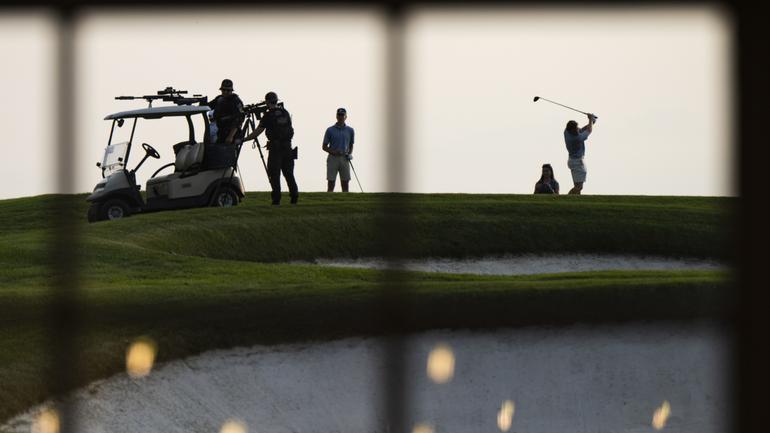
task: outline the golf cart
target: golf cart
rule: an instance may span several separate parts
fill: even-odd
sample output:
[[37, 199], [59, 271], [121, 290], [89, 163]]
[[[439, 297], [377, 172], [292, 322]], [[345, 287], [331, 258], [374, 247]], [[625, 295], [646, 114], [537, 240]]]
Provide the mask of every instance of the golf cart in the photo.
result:
[[[191, 98], [181, 96], [186, 92], [167, 87], [156, 95], [136, 96], [120, 96], [115, 99], [143, 99], [149, 102], [150, 107], [111, 114], [104, 118], [112, 121], [112, 128], [102, 161], [95, 164], [101, 169], [102, 177], [87, 200], [91, 205], [87, 214], [89, 222], [124, 218], [136, 213], [210, 206], [228, 207], [237, 205], [244, 196], [244, 188], [236, 173], [241, 144], [238, 140], [232, 145], [214, 143], [210, 138], [207, 100], [206, 96], [195, 95]], [[139, 119], [155, 121], [163, 119], [177, 119], [165, 122], [180, 124], [181, 118], [187, 122], [187, 139], [173, 145], [174, 159], [156, 170], [147, 181], [145, 197], [140, 193], [140, 186], [136, 180], [136, 173], [148, 158], [160, 159], [160, 153], [149, 143], [140, 144], [145, 155], [133, 169], [127, 169]], [[127, 141], [118, 141], [117, 136], [126, 121], [131, 123], [130, 135], [126, 130], [120, 135], [127, 135]], [[153, 100], [172, 101], [173, 105], [152, 108]], [[202, 139], [196, 140], [194, 123], [203, 129]], [[160, 175], [166, 168], [173, 172]]]

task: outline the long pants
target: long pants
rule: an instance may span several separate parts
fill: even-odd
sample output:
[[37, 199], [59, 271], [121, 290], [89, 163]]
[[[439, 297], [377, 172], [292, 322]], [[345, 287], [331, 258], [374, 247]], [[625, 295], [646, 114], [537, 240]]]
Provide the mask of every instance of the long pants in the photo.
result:
[[281, 188], [280, 175], [283, 174], [288, 186], [292, 203], [296, 202], [298, 198], [298, 187], [293, 173], [294, 167], [294, 159], [292, 158], [290, 146], [277, 146], [269, 151], [267, 166], [272, 192], [271, 196], [273, 204], [279, 204], [281, 199]]

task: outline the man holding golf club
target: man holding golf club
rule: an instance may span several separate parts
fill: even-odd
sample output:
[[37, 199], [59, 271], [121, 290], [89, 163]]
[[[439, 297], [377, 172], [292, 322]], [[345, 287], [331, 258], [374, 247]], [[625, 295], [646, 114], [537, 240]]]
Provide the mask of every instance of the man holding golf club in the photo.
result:
[[338, 108], [336, 112], [336, 118], [337, 122], [333, 125], [327, 128], [322, 143], [322, 150], [328, 153], [327, 160], [327, 192], [333, 192], [335, 185], [336, 178], [338, 173], [341, 181], [341, 187], [343, 192], [349, 192], [350, 170], [354, 140], [354, 129], [346, 125], [347, 114], [345, 108]]
[[569, 154], [568, 165], [572, 175], [574, 186], [568, 194], [580, 195], [586, 178], [587, 172], [585, 164], [583, 160], [585, 152], [585, 141], [592, 132], [593, 125], [595, 122], [595, 115], [588, 113], [588, 123], [578, 130], [578, 123], [571, 119], [567, 124], [564, 133], [565, 144]]
[[535, 96], [532, 102], [537, 102], [541, 100], [584, 114], [588, 116], [588, 122], [583, 128], [578, 128], [578, 123], [571, 119], [567, 124], [564, 133], [565, 143], [569, 154], [568, 165], [571, 171], [574, 187], [570, 190], [568, 194], [580, 195], [586, 178], [587, 172], [583, 159], [585, 152], [585, 141], [591, 133], [593, 126], [596, 122], [598, 116], [565, 105], [539, 96]]

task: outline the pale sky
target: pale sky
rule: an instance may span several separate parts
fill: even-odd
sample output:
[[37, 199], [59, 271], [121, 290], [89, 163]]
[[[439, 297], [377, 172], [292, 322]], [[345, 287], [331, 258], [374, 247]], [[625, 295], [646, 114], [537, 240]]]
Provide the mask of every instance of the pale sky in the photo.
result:
[[[407, 192], [531, 193], [543, 162], [551, 163], [564, 192], [572, 185], [561, 131], [569, 119], [584, 123], [584, 116], [543, 101], [532, 103], [535, 95], [598, 114], [599, 120], [586, 146], [587, 194], [701, 195], [736, 195], [732, 174], [735, 143], [731, 133], [732, 29], [719, 10], [701, 6], [692, 8], [598, 9], [424, 9], [410, 14], [405, 30], [407, 68], [405, 141]], [[301, 191], [325, 191], [325, 153], [320, 150], [324, 129], [333, 123], [336, 107], [348, 108], [348, 124], [356, 129], [355, 167], [366, 192], [387, 190], [385, 156], [392, 146], [386, 142], [385, 25], [376, 9], [288, 11], [239, 9], [215, 13], [146, 13], [92, 10], [78, 18], [76, 42], [77, 101], [73, 102], [77, 143], [76, 192], [89, 192], [101, 177], [94, 163], [100, 159], [109, 134], [107, 114], [146, 106], [145, 101], [115, 101], [113, 96], [152, 93], [169, 85], [214, 97], [223, 78], [233, 79], [236, 91], [246, 103], [260, 102], [267, 91], [276, 91], [292, 114], [300, 156], [295, 171]], [[10, 14], [0, 15], [0, 54], [5, 66], [0, 71], [0, 90], [5, 99], [1, 121], [0, 199], [55, 192], [52, 150], [58, 143], [48, 121], [53, 116], [54, 26], [44, 13]], [[139, 121], [130, 168], [139, 161], [141, 142], [151, 143], [161, 154], [161, 161], [150, 161], [138, 171], [142, 185], [157, 167], [173, 160], [172, 145], [186, 138], [186, 128], [173, 120]], [[247, 190], [270, 190], [256, 151], [247, 146], [241, 154], [240, 165]], [[354, 178], [351, 191], [359, 190]]]

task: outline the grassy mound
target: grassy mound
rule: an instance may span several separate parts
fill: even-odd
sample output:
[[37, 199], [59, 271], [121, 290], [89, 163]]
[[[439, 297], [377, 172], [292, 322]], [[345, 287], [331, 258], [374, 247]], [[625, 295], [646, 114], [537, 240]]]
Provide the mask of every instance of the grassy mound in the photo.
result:
[[[270, 207], [267, 193], [253, 193], [238, 208], [189, 210], [142, 215], [119, 221], [86, 224], [84, 196], [46, 196], [0, 201], [0, 420], [50, 396], [49, 378], [56, 364], [49, 358], [52, 267], [48, 251], [55, 222], [71, 218], [82, 222], [71, 228], [80, 236], [71, 249], [78, 265], [77, 313], [72, 324], [80, 368], [76, 382], [81, 385], [122, 370], [125, 346], [138, 335], [147, 335], [159, 342], [161, 362], [216, 348], [445, 327], [492, 327], [579, 321], [719, 317], [729, 311], [728, 276], [718, 271], [599, 272], [526, 276], [476, 276], [327, 268], [276, 263], [317, 258], [381, 256], [390, 234], [406, 239], [397, 254], [404, 257], [456, 257], [527, 253], [612, 253], [729, 259], [729, 210], [736, 200], [680, 197], [560, 197], [493, 195], [303, 194], [299, 206]], [[404, 224], [388, 233], [389, 204], [398, 204]], [[391, 327], [386, 316], [396, 310], [404, 322], [397, 328]]]

